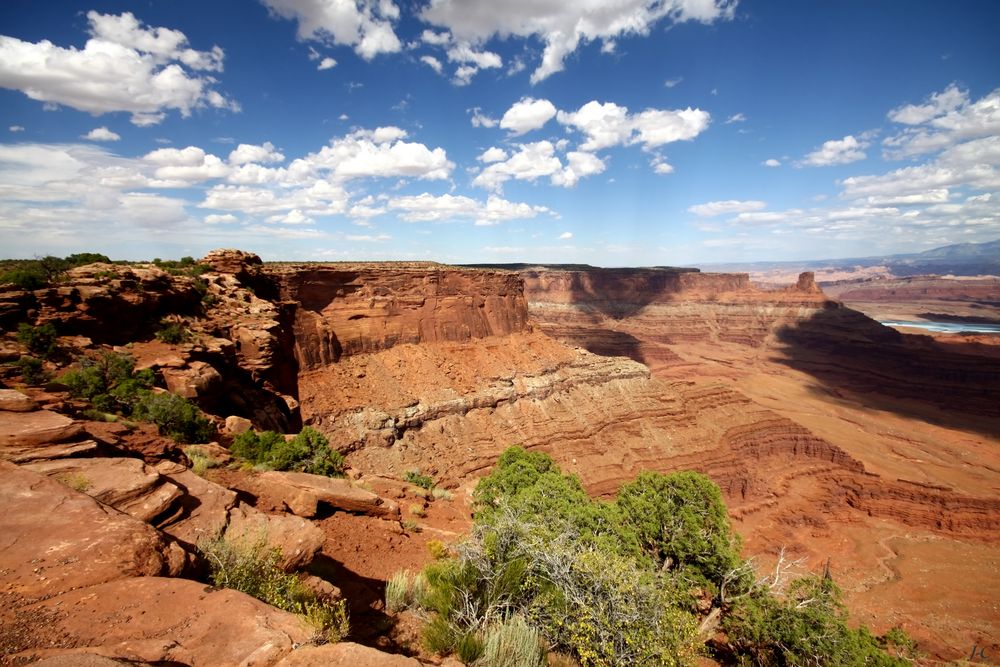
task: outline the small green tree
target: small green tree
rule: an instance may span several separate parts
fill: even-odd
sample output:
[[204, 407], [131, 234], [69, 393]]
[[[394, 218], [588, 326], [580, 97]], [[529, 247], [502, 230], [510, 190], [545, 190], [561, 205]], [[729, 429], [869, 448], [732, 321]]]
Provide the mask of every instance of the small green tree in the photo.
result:
[[741, 564], [739, 539], [732, 531], [727, 511], [718, 486], [707, 477], [695, 472], [688, 471], [668, 474], [645, 472], [639, 474], [634, 481], [621, 487], [616, 500], [623, 518], [634, 530], [643, 549], [658, 567], [684, 568], [702, 580], [717, 585], [725, 574], [737, 568]]
[[57, 345], [57, 332], [51, 321], [38, 326], [34, 326], [21, 322], [18, 327], [17, 340], [28, 348], [30, 352], [43, 358], [47, 358], [55, 352]]
[[132, 416], [137, 419], [156, 423], [162, 433], [181, 443], [195, 443], [206, 442], [215, 436], [215, 429], [194, 405], [179, 395], [167, 392], [159, 394], [148, 392], [139, 398], [132, 411]]
[[253, 463], [266, 466], [274, 470], [292, 470], [327, 476], [339, 476], [343, 474], [345, 460], [339, 452], [331, 448], [326, 437], [311, 427], [305, 426], [297, 436], [288, 440], [281, 434], [271, 431], [260, 432], [248, 431], [235, 437], [230, 450], [233, 454]]

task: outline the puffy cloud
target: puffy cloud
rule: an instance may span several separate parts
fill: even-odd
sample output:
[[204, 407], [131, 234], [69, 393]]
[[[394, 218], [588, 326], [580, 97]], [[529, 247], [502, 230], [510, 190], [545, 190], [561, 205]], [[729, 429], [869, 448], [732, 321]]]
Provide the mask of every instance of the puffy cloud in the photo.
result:
[[472, 219], [478, 226], [488, 226], [511, 220], [532, 218], [541, 213], [551, 212], [545, 207], [517, 203], [493, 196], [489, 197], [485, 204], [469, 197], [446, 194], [435, 196], [425, 192], [419, 195], [393, 198], [388, 201], [387, 208], [401, 212], [400, 219], [410, 222], [440, 222], [459, 219]]
[[575, 128], [587, 135], [587, 140], [579, 147], [583, 150], [594, 151], [617, 145], [641, 143], [647, 149], [678, 141], [693, 139], [708, 127], [710, 120], [710, 113], [699, 109], [667, 110], [649, 109], [637, 114], [630, 114], [627, 108], [610, 102], [606, 103], [590, 101], [574, 112], [559, 111], [556, 119], [561, 123]]
[[211, 225], [218, 224], [230, 224], [238, 222], [239, 220], [235, 215], [229, 214], [209, 214], [204, 217], [204, 222]]
[[485, 163], [490, 163], [499, 162], [507, 159], [508, 155], [506, 151], [497, 147], [490, 147], [475, 159]]
[[267, 222], [291, 225], [310, 225], [316, 222], [301, 210], [296, 208], [286, 213], [273, 215], [267, 219]]
[[354, 47], [356, 54], [369, 61], [381, 53], [398, 53], [402, 46], [393, 29], [392, 22], [399, 18], [399, 8], [390, 0], [261, 0], [275, 15], [297, 22], [297, 35], [299, 39]]
[[462, 42], [448, 49], [447, 53], [448, 61], [460, 64], [455, 73], [453, 81], [456, 85], [467, 85], [478, 71], [482, 69], [498, 68], [502, 67], [502, 59], [498, 54], [487, 51], [476, 51], [466, 42]]
[[779, 167], [782, 163], [777, 159], [773, 158], [769, 158], [763, 162], [763, 166], [772, 167]]
[[710, 116], [708, 112], [698, 109], [687, 108], [682, 110], [659, 110], [653, 109], [644, 111], [634, 116], [633, 121], [637, 136], [632, 143], [642, 143], [647, 149], [678, 141], [690, 140], [694, 138], [708, 127], [710, 120]]
[[[494, 191], [500, 190], [505, 182], [511, 179], [533, 181], [543, 177], [549, 177], [552, 184], [563, 187], [573, 187], [581, 178], [603, 172], [605, 168], [604, 162], [592, 153], [576, 151], [572, 151], [566, 154], [567, 163], [565, 167], [556, 154], [556, 147], [549, 140], [519, 145], [517, 151], [505, 159], [491, 162], [473, 181], [473, 185]], [[500, 157], [495, 153], [490, 157]]]
[[155, 166], [154, 177], [170, 187], [182, 187], [187, 184], [200, 182], [206, 180], [227, 177], [231, 172], [231, 168], [215, 155], [207, 154], [200, 147], [190, 146], [183, 149], [165, 148], [153, 151], [144, 156], [143, 160]]
[[472, 113], [471, 124], [475, 127], [479, 127], [492, 128], [498, 126], [498, 121], [495, 119], [490, 117], [483, 113], [479, 107], [474, 107], [468, 111]]
[[324, 57], [317, 66], [317, 69], [320, 71], [331, 69], [337, 65], [337, 61], [331, 57]]
[[473, 181], [473, 185], [496, 191], [508, 180], [512, 179], [533, 181], [541, 177], [550, 176], [561, 172], [563, 165], [555, 153], [555, 147], [549, 140], [519, 145], [518, 151], [505, 161], [493, 163], [484, 169]]
[[967, 91], [962, 91], [953, 84], [944, 91], [931, 95], [926, 104], [904, 106], [890, 112], [889, 117], [893, 121], [911, 126], [900, 133], [884, 139], [885, 156], [889, 158], [900, 158], [935, 152], [963, 141], [1000, 134], [1000, 89], [995, 90], [974, 102], [970, 102]]
[[509, 130], [513, 136], [517, 136], [542, 127], [556, 115], [557, 111], [555, 107], [549, 100], [526, 97], [513, 104], [503, 116], [500, 121], [499, 126], [503, 129]]
[[271, 142], [266, 142], [262, 145], [240, 144], [230, 154], [228, 158], [229, 163], [235, 165], [242, 165], [248, 163], [278, 163], [284, 161], [284, 155], [276, 149]]
[[942, 116], [968, 103], [968, 93], [959, 89], [953, 82], [944, 91], [930, 95], [926, 103], [922, 105], [905, 105], [892, 110], [887, 115], [893, 122], [910, 125], [917, 125], [925, 123], [937, 117]]
[[629, 115], [627, 107], [620, 106], [610, 102], [604, 104], [591, 100], [574, 112], [558, 111], [557, 119], [560, 123], [574, 127], [587, 135], [587, 140], [579, 147], [585, 150], [595, 151], [613, 146], [627, 143], [633, 132], [632, 120]]
[[677, 23], [693, 20], [705, 23], [732, 17], [735, 3], [728, 0], [597, 0], [585, 3], [563, 2], [540, 2], [536, 0], [516, 0], [500, 3], [490, 0], [432, 0], [419, 16], [429, 23], [449, 29], [456, 39], [480, 44], [495, 36], [537, 37], [546, 43], [541, 62], [530, 78], [536, 83], [563, 69], [565, 57], [571, 53], [582, 43], [600, 39], [606, 43], [631, 35], [647, 35], [654, 24], [664, 19]]
[[446, 152], [441, 148], [431, 149], [420, 143], [402, 141], [406, 131], [391, 126], [370, 131], [358, 131], [339, 139], [334, 139], [330, 144], [319, 151], [306, 157], [305, 161], [314, 168], [327, 171], [335, 178], [344, 179], [371, 177], [411, 177], [427, 179], [446, 179], [455, 165], [447, 159]]
[[673, 88], [680, 84], [683, 80], [683, 77], [678, 77], [676, 78], [668, 79], [664, 81], [664, 86], [668, 88]]
[[18, 125], [12, 125], [8, 128], [11, 133], [15, 133], [22, 132], [26, 129], [22, 126]]
[[565, 232], [561, 234], [557, 237], [561, 240], [568, 240], [573, 238], [573, 233], [569, 232]]
[[121, 139], [120, 135], [110, 130], [107, 127], [103, 126], [94, 129], [81, 137], [91, 141], [110, 141], [108, 142], [118, 141]]
[[420, 57], [420, 61], [432, 68], [437, 74], [442, 74], [443, 70], [443, 65], [440, 60], [433, 56], [429, 55], [424, 55]]
[[725, 214], [739, 213], [763, 210], [766, 206], [766, 202], [755, 200], [727, 200], [723, 201], [714, 201], [691, 206], [686, 210], [700, 217], [712, 217]]
[[452, 38], [450, 33], [447, 31], [443, 31], [439, 33], [425, 29], [421, 35], [421, 41], [427, 44], [438, 46], [444, 46], [450, 43]]
[[865, 159], [866, 155], [864, 149], [869, 145], [867, 141], [860, 140], [852, 135], [847, 135], [843, 139], [826, 141], [820, 147], [806, 155], [802, 164], [808, 166], [828, 166], [846, 164]]
[[188, 48], [184, 33], [166, 28], [146, 28], [130, 13], [103, 15], [92, 11], [87, 13], [91, 36], [82, 49], [59, 47], [46, 40], [35, 43], [0, 35], [0, 86], [21, 91], [30, 98], [47, 103], [67, 106], [95, 114], [123, 111], [132, 113], [132, 122], [139, 126], [155, 125], [163, 120], [166, 110], [175, 109], [186, 117], [196, 108], [206, 106], [237, 111], [239, 106], [212, 88], [215, 80], [209, 76], [192, 75], [188, 70], [221, 71], [224, 54], [218, 46], [207, 52]]
[[565, 169], [552, 175], [552, 184], [566, 187], [573, 187], [583, 177], [601, 173], [606, 169], [603, 161], [591, 153], [572, 151], [566, 154], [567, 164]]

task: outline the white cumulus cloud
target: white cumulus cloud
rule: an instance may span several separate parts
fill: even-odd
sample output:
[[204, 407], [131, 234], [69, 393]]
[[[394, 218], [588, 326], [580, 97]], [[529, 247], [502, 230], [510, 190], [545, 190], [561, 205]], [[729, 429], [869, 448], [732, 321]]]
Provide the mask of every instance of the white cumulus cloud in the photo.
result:
[[283, 154], [275, 148], [271, 142], [266, 142], [262, 145], [244, 144], [239, 144], [229, 155], [228, 160], [230, 164], [237, 165], [242, 165], [248, 163], [261, 163], [265, 164], [282, 162], [285, 158]]
[[122, 138], [118, 134], [110, 130], [107, 127], [103, 126], [94, 129], [81, 137], [91, 141], [118, 141]]
[[841, 139], [826, 141], [818, 148], [806, 155], [802, 163], [807, 166], [828, 166], [846, 164], [865, 159], [866, 155], [864, 150], [869, 145], [867, 141], [861, 140], [850, 134]]
[[196, 108], [207, 106], [238, 111], [240, 106], [214, 89], [215, 80], [209, 76], [195, 75], [192, 71], [222, 71], [224, 52], [217, 46], [207, 52], [190, 49], [182, 32], [161, 27], [145, 28], [129, 11], [117, 16], [90, 11], [87, 15], [91, 37], [82, 49], [60, 47], [46, 40], [35, 43], [0, 35], [0, 87], [21, 91], [30, 98], [49, 104], [62, 105], [94, 114], [122, 111], [132, 113], [132, 123], [146, 127], [163, 121], [166, 110], [178, 110], [185, 118]]
[[443, 65], [439, 59], [431, 55], [424, 55], [420, 57], [420, 61], [432, 68], [436, 73], [441, 74], [443, 70]]
[[574, 112], [558, 111], [557, 120], [562, 124], [576, 128], [588, 138], [579, 148], [588, 151], [594, 151], [618, 145], [641, 143], [647, 149], [678, 141], [693, 139], [708, 127], [711, 114], [700, 109], [663, 110], [657, 109], [648, 109], [636, 114], [630, 114], [628, 108], [611, 102], [600, 103], [595, 100], [588, 102]]
[[608, 43], [623, 37], [648, 34], [654, 25], [662, 20], [678, 23], [689, 21], [708, 23], [732, 17], [735, 5], [731, 0], [591, 0], [587, 2], [542, 2], [538, 0], [512, 0], [505, 2], [490, 0], [432, 0], [421, 12], [420, 17], [430, 24], [446, 28], [458, 39], [472, 43], [484, 43], [494, 36], [536, 37], [546, 43], [540, 63], [531, 76], [532, 83], [536, 83], [563, 69], [565, 58], [582, 43], [598, 40]]
[[696, 205], [689, 207], [688, 211], [700, 217], [712, 217], [725, 214], [741, 213], [755, 211], [760, 211], [766, 207], [766, 202], [755, 200], [725, 200], [723, 201], [714, 201]]
[[500, 121], [499, 126], [503, 129], [509, 130], [514, 137], [542, 127], [556, 115], [557, 111], [554, 105], [547, 99], [534, 99], [527, 97], [513, 104], [503, 116]]
[[436, 196], [425, 192], [419, 195], [391, 198], [387, 204], [388, 209], [400, 211], [400, 219], [409, 222], [439, 222], [470, 219], [478, 226], [488, 226], [515, 219], [526, 219], [535, 217], [539, 214], [551, 212], [546, 207], [529, 205], [525, 203], [511, 202], [500, 197], [490, 196], [485, 203], [467, 197], [447, 194]]
[[297, 22], [297, 36], [301, 40], [348, 46], [352, 47], [358, 55], [368, 61], [380, 54], [398, 52], [403, 48], [393, 29], [393, 22], [399, 18], [399, 8], [390, 0], [261, 0], [277, 16]]

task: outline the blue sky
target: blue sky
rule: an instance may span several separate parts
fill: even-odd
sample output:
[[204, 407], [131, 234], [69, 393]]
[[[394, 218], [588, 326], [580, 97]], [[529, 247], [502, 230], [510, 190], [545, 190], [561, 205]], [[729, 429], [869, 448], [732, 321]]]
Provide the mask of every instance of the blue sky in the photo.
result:
[[269, 259], [359, 260], [422, 259], [449, 262], [583, 262], [607, 266], [813, 259], [905, 252], [1000, 237], [1000, 8], [997, 2], [638, 0], [567, 2], [556, 0], [297, 0], [77, 2], [6, 0], [0, 11], [0, 256], [26, 257], [90, 250], [128, 259], [197, 255], [215, 247], [241, 247]]

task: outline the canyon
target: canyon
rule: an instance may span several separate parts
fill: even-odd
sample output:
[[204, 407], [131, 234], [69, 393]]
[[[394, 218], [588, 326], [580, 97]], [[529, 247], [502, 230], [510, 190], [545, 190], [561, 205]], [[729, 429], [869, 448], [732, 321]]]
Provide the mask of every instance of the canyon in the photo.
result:
[[[455, 540], [469, 523], [458, 508], [503, 450], [513, 444], [548, 453], [594, 495], [607, 497], [642, 470], [699, 470], [719, 484], [747, 554], [766, 570], [782, 549], [813, 572], [827, 564], [845, 591], [854, 618], [880, 631], [902, 624], [932, 656], [951, 659], [1000, 636], [999, 587], [993, 572], [1000, 563], [1000, 360], [995, 346], [974, 340], [961, 345], [896, 332], [824, 294], [807, 272], [789, 286], [762, 290], [744, 274], [716, 274], [670, 268], [604, 269], [589, 267], [458, 267], [427, 263], [268, 264], [239, 251], [216, 251], [205, 258], [204, 281], [213, 306], [202, 308], [193, 280], [142, 267], [122, 271], [94, 265], [71, 271], [67, 284], [46, 291], [0, 294], [0, 323], [57, 321], [65, 345], [126, 344], [140, 367], [154, 369], [170, 390], [191, 398], [210, 414], [248, 419], [255, 427], [294, 432], [306, 424], [322, 432], [373, 491], [361, 516], [335, 514], [312, 523], [326, 532], [310, 546], [361, 578], [384, 581], [397, 567], [419, 564], [425, 540], [402, 540], [385, 518], [404, 497], [395, 482], [415, 468], [455, 492], [457, 504], [432, 509], [428, 534]], [[222, 472], [212, 480], [237, 490], [222, 512], [226, 520], [291, 507], [274, 482]], [[172, 456], [169, 444], [131, 434], [123, 438], [178, 489], [199, 484], [161, 461]], [[150, 327], [164, 317], [182, 318], [197, 336], [194, 342], [171, 346], [152, 339]], [[156, 541], [156, 576], [178, 574], [184, 558]], [[358, 532], [386, 538], [376, 551]], [[52, 464], [35, 465], [36, 471], [56, 474]], [[107, 327], [111, 318], [128, 326]]]

